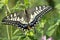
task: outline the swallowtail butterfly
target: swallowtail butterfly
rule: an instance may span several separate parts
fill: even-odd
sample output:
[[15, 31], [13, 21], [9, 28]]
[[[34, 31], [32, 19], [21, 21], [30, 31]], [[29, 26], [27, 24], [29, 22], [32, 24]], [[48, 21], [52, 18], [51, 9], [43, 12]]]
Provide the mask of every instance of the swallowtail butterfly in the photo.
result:
[[38, 6], [34, 8], [27, 9], [23, 11], [22, 11], [19, 13], [11, 13], [11, 14], [6, 16], [6, 17], [3, 18], [2, 23], [14, 25], [21, 28], [25, 29], [29, 29], [35, 25], [38, 21], [40, 18], [41, 20], [41, 18], [45, 13], [49, 12], [52, 8], [50, 6], [44, 5], [46, 6]]

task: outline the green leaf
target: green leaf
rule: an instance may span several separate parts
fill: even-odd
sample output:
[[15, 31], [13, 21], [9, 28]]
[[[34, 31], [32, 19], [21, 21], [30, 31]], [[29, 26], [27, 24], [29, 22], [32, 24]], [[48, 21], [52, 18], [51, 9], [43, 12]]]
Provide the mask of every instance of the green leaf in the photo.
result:
[[60, 9], [60, 4], [57, 4], [55, 7], [55, 8]]
[[7, 3], [8, 5], [8, 0], [1, 0], [2, 3], [6, 5]]
[[0, 4], [0, 9], [3, 9], [1, 8], [5, 5], [4, 4]]

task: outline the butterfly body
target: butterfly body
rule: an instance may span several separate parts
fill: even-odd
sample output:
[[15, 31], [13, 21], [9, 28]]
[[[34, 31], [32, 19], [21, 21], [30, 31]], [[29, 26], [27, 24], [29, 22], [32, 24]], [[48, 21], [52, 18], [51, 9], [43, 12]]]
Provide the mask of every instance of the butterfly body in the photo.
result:
[[35, 25], [39, 20], [39, 18], [40, 20], [42, 16], [53, 8], [49, 7], [51, 6], [41, 6], [33, 8], [26, 10], [25, 10], [19, 13], [14, 13], [7, 16], [3, 18], [2, 22], [6, 24], [9, 24], [17, 26], [24, 29], [29, 29]]

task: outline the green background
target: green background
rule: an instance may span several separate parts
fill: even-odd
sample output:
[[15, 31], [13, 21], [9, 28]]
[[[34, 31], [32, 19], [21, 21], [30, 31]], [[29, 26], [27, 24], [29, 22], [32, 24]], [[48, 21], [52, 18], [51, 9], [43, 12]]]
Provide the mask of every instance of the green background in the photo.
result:
[[[46, 35], [47, 38], [51, 37], [55, 40], [60, 40], [60, 0], [0, 0], [0, 40], [40, 40], [43, 35]], [[18, 28], [14, 26], [8, 25], [3, 25], [1, 21], [2, 21], [3, 18], [7, 15], [13, 12], [19, 12], [25, 8], [37, 6], [39, 6], [40, 5], [50, 5], [52, 8], [52, 10], [48, 13], [44, 15], [36, 26], [35, 29], [28, 30], [24, 31], [23, 30]], [[7, 13], [8, 10], [8, 14]]]

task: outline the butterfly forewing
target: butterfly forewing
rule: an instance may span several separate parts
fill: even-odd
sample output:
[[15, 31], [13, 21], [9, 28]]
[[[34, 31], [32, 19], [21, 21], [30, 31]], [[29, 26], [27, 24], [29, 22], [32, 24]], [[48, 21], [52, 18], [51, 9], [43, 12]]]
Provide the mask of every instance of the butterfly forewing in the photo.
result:
[[[52, 9], [50, 6], [45, 6], [47, 5], [43, 6], [38, 6], [36, 7], [31, 9], [31, 10], [28, 10], [28, 14], [29, 12], [30, 14], [30, 19], [29, 23], [30, 23], [34, 20], [37, 15], [40, 15], [38, 18], [43, 16], [44, 14]], [[30, 11], [32, 12], [30, 13], [29, 11]], [[32, 10], [32, 9], [33, 9], [34, 10]]]

